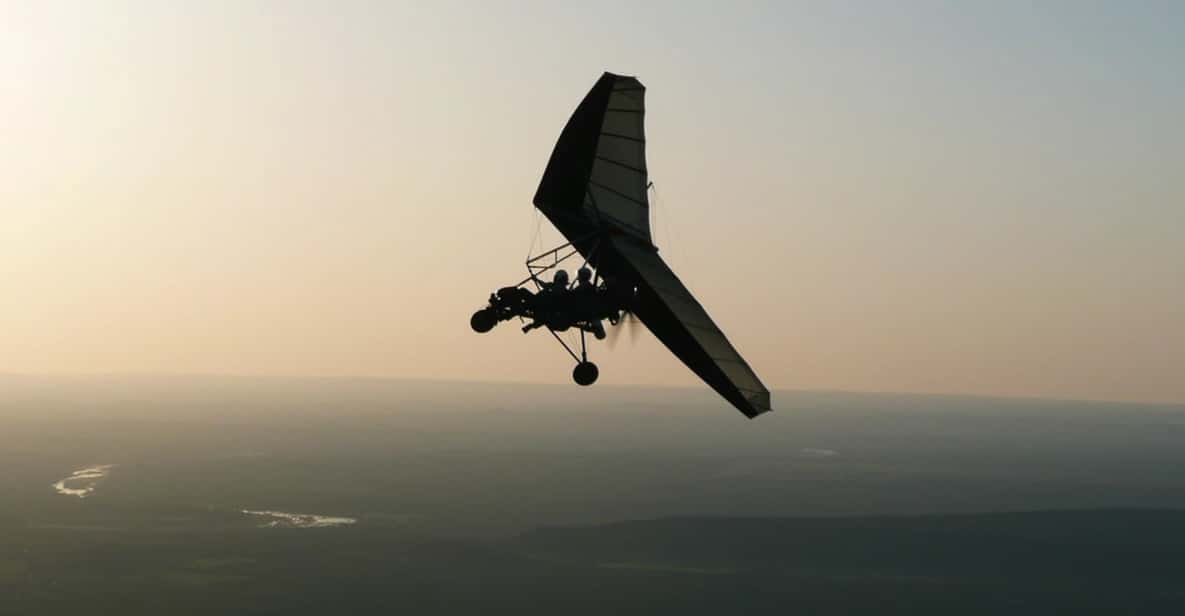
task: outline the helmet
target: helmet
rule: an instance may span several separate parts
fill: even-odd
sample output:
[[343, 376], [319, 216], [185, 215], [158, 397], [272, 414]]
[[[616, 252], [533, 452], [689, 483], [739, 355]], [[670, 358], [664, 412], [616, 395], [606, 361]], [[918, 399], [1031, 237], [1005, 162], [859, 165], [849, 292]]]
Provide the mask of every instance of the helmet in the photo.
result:
[[562, 269], [558, 269], [555, 273], [553, 279], [553, 284], [560, 286], [567, 286], [569, 283], [569, 279], [568, 275], [566, 271]]

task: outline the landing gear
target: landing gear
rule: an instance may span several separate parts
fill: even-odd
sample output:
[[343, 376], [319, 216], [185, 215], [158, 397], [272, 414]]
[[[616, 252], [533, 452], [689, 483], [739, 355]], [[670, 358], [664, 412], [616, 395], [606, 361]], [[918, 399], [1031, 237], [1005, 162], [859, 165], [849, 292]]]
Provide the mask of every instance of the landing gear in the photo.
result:
[[580, 329], [580, 355], [577, 355], [559, 335], [553, 330], [549, 330], [552, 335], [568, 352], [577, 363], [572, 373], [573, 378], [576, 383], [582, 386], [589, 386], [596, 382], [599, 375], [599, 370], [596, 365], [588, 360], [587, 355], [587, 349], [585, 337], [585, 329]]
[[576, 383], [582, 386], [588, 386], [594, 384], [599, 375], [599, 371], [597, 367], [593, 362], [583, 361], [576, 365], [573, 371], [573, 378]]
[[494, 328], [498, 321], [496, 314], [491, 310], [487, 308], [478, 311], [473, 314], [470, 321], [471, 326], [474, 331], [478, 333], [484, 333], [488, 332]]
[[585, 337], [585, 330], [581, 329], [580, 333], [581, 349], [581, 356], [576, 366], [573, 371], [573, 379], [578, 385], [585, 386], [593, 385], [599, 376], [599, 370], [596, 365], [587, 359], [587, 349]]
[[[528, 278], [513, 286], [500, 288], [489, 296], [488, 305], [471, 315], [470, 326], [477, 333], [487, 333], [502, 322], [517, 318], [525, 324], [521, 328], [524, 333], [537, 329], [546, 329], [577, 364], [572, 373], [574, 381], [581, 386], [590, 386], [598, 380], [599, 368], [589, 360], [586, 335], [603, 341], [608, 335], [602, 321], [608, 319], [614, 324], [628, 303], [620, 291], [589, 269], [604, 231], [599, 231], [527, 260]], [[561, 262], [581, 254], [586, 256], [575, 285], [569, 285], [566, 272], [557, 268]], [[580, 336], [579, 350], [559, 335], [570, 330]], [[552, 282], [543, 282], [539, 276], [552, 269], [557, 269]], [[533, 281], [534, 291], [523, 287]]]

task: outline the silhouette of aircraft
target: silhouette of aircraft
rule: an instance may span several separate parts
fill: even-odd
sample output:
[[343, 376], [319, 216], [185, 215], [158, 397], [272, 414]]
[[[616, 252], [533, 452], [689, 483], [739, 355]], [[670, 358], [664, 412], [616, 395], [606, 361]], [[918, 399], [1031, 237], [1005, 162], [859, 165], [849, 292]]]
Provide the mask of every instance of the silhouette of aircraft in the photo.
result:
[[[538, 208], [569, 242], [527, 260], [528, 277], [516, 285], [502, 288], [490, 295], [488, 305], [472, 315], [471, 328], [480, 333], [488, 332], [500, 322], [517, 318], [525, 322], [524, 332], [545, 327], [577, 362], [572, 376], [579, 385], [592, 385], [600, 374], [596, 365], [588, 360], [586, 333], [603, 340], [606, 336], [603, 320], [618, 328], [634, 314], [666, 347], [707, 384], [750, 419], [770, 409], [770, 393], [703, 308], [662, 259], [651, 238], [644, 128], [644, 87], [636, 78], [604, 73], [577, 107], [558, 139], [532, 203]], [[576, 280], [571, 282], [560, 264], [577, 255], [584, 260]], [[572, 329], [580, 331], [579, 356], [557, 333]], [[551, 270], [552, 280], [542, 279]]]

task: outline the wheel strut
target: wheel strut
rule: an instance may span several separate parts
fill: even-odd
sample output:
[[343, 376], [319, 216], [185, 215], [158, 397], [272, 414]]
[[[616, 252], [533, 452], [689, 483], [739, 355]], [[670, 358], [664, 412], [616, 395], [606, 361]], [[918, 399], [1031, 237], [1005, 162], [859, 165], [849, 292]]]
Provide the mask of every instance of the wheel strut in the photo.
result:
[[596, 365], [587, 359], [587, 351], [585, 330], [582, 327], [580, 331], [581, 347], [581, 359], [573, 371], [573, 378], [576, 383], [582, 386], [587, 386], [595, 383], [599, 375], [599, 371]]

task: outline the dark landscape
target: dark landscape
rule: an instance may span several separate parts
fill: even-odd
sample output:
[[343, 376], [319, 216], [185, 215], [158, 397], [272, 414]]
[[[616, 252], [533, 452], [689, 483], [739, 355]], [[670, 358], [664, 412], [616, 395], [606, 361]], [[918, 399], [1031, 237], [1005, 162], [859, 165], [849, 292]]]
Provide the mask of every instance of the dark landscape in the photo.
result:
[[588, 392], [559, 386], [396, 381], [209, 378], [2, 378], [0, 542], [0, 614], [277, 613], [684, 613], [735, 612], [984, 613], [1115, 612], [1179, 613], [1185, 605], [1180, 563], [1185, 561], [1184, 407], [914, 395], [777, 392], [777, 412], [750, 422], [698, 389], [628, 387]]

